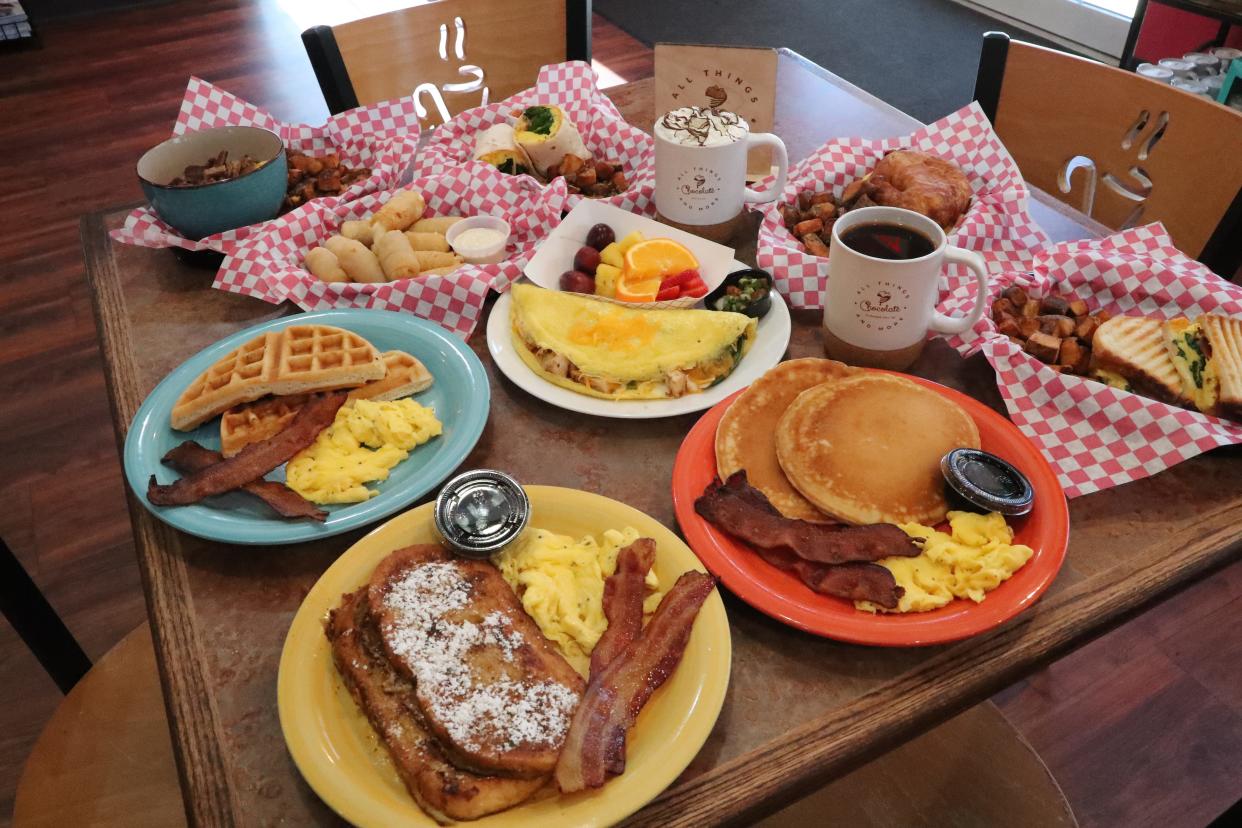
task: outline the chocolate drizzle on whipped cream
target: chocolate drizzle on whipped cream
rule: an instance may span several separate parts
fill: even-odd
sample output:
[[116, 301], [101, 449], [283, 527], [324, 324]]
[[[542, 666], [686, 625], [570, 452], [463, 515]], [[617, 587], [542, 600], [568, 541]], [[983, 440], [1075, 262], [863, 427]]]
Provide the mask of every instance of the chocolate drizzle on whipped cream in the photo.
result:
[[727, 111], [691, 106], [670, 111], [661, 117], [657, 125], [665, 134], [661, 137], [683, 145], [712, 146], [732, 143], [745, 137], [749, 128], [737, 114]]

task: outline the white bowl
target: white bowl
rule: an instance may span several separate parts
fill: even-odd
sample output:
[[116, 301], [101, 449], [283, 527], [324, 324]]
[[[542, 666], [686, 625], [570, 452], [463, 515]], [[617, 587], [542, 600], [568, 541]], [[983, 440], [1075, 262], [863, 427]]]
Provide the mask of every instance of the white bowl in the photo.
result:
[[[462, 256], [467, 264], [488, 264], [503, 261], [511, 231], [510, 225], [503, 219], [488, 215], [479, 215], [464, 219], [452, 225], [446, 233], [446, 239], [455, 252]], [[465, 231], [477, 228], [484, 228], [497, 231], [501, 234], [501, 240], [485, 247], [463, 248], [458, 246], [457, 240]]]

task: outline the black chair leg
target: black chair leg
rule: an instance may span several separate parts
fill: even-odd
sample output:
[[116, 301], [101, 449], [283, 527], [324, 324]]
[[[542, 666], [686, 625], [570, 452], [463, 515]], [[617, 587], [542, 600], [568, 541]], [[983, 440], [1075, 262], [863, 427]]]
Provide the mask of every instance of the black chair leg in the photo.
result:
[[0, 610], [63, 692], [68, 693], [93, 665], [71, 633], [6, 544], [0, 539]]

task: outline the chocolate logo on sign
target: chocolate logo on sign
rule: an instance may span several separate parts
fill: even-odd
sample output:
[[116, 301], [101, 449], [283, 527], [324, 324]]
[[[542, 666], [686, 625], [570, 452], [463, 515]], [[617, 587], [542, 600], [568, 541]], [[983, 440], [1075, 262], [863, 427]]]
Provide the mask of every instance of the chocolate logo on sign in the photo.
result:
[[856, 292], [857, 308], [855, 315], [856, 320], [868, 329], [883, 331], [892, 330], [904, 322], [905, 318], [904, 313], [910, 298], [908, 291], [898, 283], [882, 282], [877, 285], [859, 287]]

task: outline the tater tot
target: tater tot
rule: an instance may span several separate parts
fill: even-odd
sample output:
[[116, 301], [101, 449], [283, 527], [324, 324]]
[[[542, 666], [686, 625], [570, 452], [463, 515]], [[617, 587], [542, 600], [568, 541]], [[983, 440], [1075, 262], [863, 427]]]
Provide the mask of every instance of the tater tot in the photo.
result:
[[369, 246], [373, 243], [373, 228], [370, 220], [350, 220], [343, 223], [339, 234], [347, 238], [355, 240]]
[[415, 222], [409, 229], [414, 232], [425, 233], [429, 232], [443, 234], [447, 233], [448, 229], [465, 217], [459, 216], [440, 216], [436, 217], [423, 218]]
[[335, 254], [330, 250], [324, 247], [315, 247], [305, 255], [304, 263], [308, 271], [322, 281], [327, 282], [349, 282], [349, 276], [342, 268]]
[[376, 230], [373, 252], [378, 258], [387, 279], [391, 281], [412, 278], [419, 274], [420, 269], [418, 260], [407, 238], [399, 231], [381, 231]]
[[429, 251], [450, 252], [450, 246], [444, 234], [429, 232], [417, 232], [412, 230], [404, 232], [414, 251]]
[[376, 226], [389, 230], [405, 230], [421, 218], [425, 209], [425, 201], [421, 194], [412, 190], [407, 190], [396, 193], [372, 216], [371, 223]]
[[378, 259], [372, 251], [359, 241], [339, 236], [330, 237], [323, 245], [336, 256], [341, 267], [354, 282], [373, 283], [388, 281], [385, 277]]

